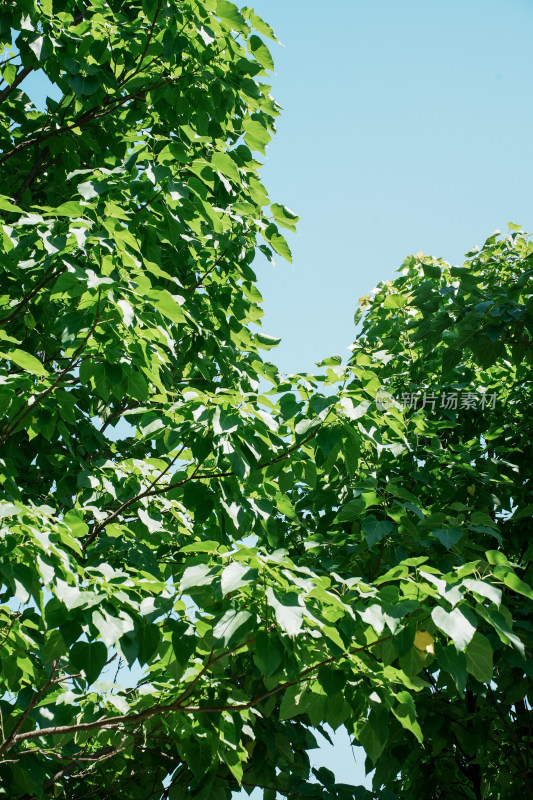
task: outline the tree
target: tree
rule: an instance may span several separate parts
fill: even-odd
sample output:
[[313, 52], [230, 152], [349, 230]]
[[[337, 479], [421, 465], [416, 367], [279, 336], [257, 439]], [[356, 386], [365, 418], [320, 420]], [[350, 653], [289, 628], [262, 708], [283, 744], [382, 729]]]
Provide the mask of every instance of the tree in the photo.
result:
[[[374, 298], [362, 298], [369, 308], [345, 375], [349, 381], [340, 400], [349, 422], [321, 430], [316, 437], [317, 489], [313, 495], [306, 491], [297, 511], [314, 533], [304, 541], [307, 552], [316, 553], [334, 579], [360, 593], [352, 608], [383, 641], [360, 657], [358, 677], [343, 660], [347, 723], [367, 752], [367, 767], [377, 766], [373, 784], [379, 798], [531, 797], [530, 754], [533, 719], [531, 709], [532, 514], [531, 429], [531, 369], [533, 362], [532, 244], [512, 223], [507, 237], [491, 236], [481, 250], [474, 248], [461, 268], [420, 254], [405, 260], [398, 280], [380, 285]], [[359, 643], [373, 634], [356, 632]], [[407, 741], [402, 726], [415, 735]], [[335, 515], [337, 497], [343, 502]]]
[[[252, 265], [256, 250], [291, 258], [279, 227], [293, 230], [298, 217], [280, 204], [270, 204], [254, 153], [264, 153], [279, 110], [265, 81], [273, 62], [263, 38], [275, 35], [255, 13], [222, 0], [54, 3], [4, 2], [0, 19], [3, 45], [0, 314], [2, 322], [0, 563], [1, 595], [0, 797], [228, 798], [240, 785], [291, 798], [529, 797], [531, 638], [531, 470], [529, 459], [533, 316], [530, 296], [532, 247], [520, 232], [492, 239], [460, 269], [424, 256], [407, 258], [400, 278], [377, 289], [346, 367], [336, 357], [323, 362], [321, 375], [285, 378], [259, 355], [277, 342], [260, 331], [260, 298]], [[328, 769], [310, 771], [308, 752], [324, 724], [347, 727], [376, 769], [373, 791], [337, 785]], [[34, 70], [43, 70], [63, 95], [38, 112], [24, 93], [23, 80]]]

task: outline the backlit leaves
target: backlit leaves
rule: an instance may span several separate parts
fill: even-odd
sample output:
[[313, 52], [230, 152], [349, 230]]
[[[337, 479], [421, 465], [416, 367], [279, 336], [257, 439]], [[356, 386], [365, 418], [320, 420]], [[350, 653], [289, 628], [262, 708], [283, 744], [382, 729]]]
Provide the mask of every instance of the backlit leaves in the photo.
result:
[[[265, 154], [279, 109], [262, 80], [274, 64], [262, 37], [276, 38], [254, 11], [222, 0], [86, 4], [84, 11], [46, 2], [5, 9], [0, 32], [7, 53], [14, 40], [21, 56], [3, 65], [0, 192], [0, 465], [3, 499], [0, 503], [0, 670], [3, 753], [0, 782], [15, 797], [118, 795], [124, 798], [224, 798], [242, 785], [266, 787], [266, 796], [363, 797], [367, 790], [338, 787], [329, 769], [310, 770], [307, 751], [314, 746], [313, 727], [344, 725], [367, 754], [367, 771], [375, 767], [373, 797], [416, 797], [423, 787], [442, 787], [443, 795], [524, 797], [530, 722], [531, 589], [531, 243], [513, 227], [508, 237], [492, 237], [459, 268], [422, 254], [407, 257], [396, 280], [380, 284], [356, 314], [360, 331], [347, 364], [337, 355], [319, 362], [317, 375], [286, 376], [260, 357], [280, 341], [258, 325], [263, 314], [253, 266], [257, 247], [269, 258], [292, 258], [283, 231], [293, 232], [299, 217], [280, 203], [270, 203], [254, 154]], [[14, 84], [21, 69], [43, 70], [64, 97], [41, 113]]]

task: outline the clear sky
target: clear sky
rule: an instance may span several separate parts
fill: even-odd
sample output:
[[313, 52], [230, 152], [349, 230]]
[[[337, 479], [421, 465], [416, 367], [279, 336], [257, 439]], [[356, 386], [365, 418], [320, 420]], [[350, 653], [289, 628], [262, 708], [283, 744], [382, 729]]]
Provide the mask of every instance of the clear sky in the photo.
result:
[[291, 268], [280, 259], [274, 272], [266, 264], [259, 269], [268, 332], [283, 339], [278, 352], [269, 354], [284, 371], [311, 371], [315, 361], [335, 353], [345, 355], [354, 335], [353, 314], [359, 296], [365, 295], [381, 280], [390, 280], [406, 255], [421, 250], [457, 263], [474, 244], [481, 244], [496, 228], [506, 231], [508, 220], [533, 230], [533, 162], [531, 156], [533, 106], [531, 102], [533, 7], [531, 0], [335, 0], [247, 0], [272, 25], [285, 47], [272, 46], [276, 67], [272, 93], [284, 108], [276, 139], [270, 146], [263, 176], [272, 198], [287, 205], [302, 217], [297, 236], [289, 235], [295, 263]]
[[[262, 176], [273, 201], [285, 203], [302, 217], [297, 236], [289, 235], [294, 257], [293, 267], [279, 259], [275, 270], [258, 258], [257, 265], [265, 304], [267, 333], [283, 337], [279, 349], [268, 354], [285, 372], [312, 371], [316, 361], [335, 352], [345, 356], [354, 334], [353, 315], [358, 298], [369, 293], [380, 280], [391, 280], [406, 255], [422, 250], [460, 264], [464, 253], [512, 220], [533, 231], [533, 164], [531, 153], [533, 106], [531, 102], [533, 6], [530, 0], [382, 0], [247, 0], [274, 28], [285, 47], [271, 46], [276, 63], [272, 92], [284, 108], [276, 140], [271, 144]], [[332, 768], [339, 782], [362, 782], [363, 774], [354, 762], [345, 731], [339, 731], [332, 746], [315, 751], [314, 763]]]

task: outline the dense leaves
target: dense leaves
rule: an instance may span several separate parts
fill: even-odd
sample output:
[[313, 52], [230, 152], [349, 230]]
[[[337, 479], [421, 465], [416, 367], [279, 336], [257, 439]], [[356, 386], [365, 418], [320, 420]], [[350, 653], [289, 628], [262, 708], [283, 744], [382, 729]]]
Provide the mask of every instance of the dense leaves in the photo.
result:
[[[261, 300], [252, 266], [256, 251], [291, 258], [281, 229], [294, 230], [297, 216], [270, 200], [257, 175], [279, 109], [268, 93], [271, 28], [252, 11], [222, 0], [41, 2], [4, 2], [0, 16], [3, 56], [1, 88], [0, 459], [3, 498], [0, 503], [1, 797], [227, 798], [238, 788], [262, 787], [265, 798], [466, 798], [530, 796], [531, 560], [532, 475], [529, 457], [533, 323], [531, 293], [532, 247], [520, 232], [492, 238], [459, 269], [423, 255], [407, 259], [398, 280], [378, 286], [347, 366], [337, 356], [322, 362], [320, 375], [285, 378], [260, 355], [278, 342], [261, 331]], [[375, 789], [338, 785], [328, 769], [311, 770], [308, 755], [324, 725], [343, 726], [366, 751]], [[41, 69], [63, 95], [39, 112], [24, 93], [24, 78]]]

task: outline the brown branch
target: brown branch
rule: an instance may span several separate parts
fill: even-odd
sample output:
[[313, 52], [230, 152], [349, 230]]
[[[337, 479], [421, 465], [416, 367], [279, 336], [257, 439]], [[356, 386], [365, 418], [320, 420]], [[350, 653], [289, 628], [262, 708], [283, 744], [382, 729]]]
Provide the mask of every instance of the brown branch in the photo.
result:
[[48, 139], [63, 133], [90, 123], [102, 118], [113, 112], [124, 103], [142, 93], [146, 93], [152, 91], [160, 86], [180, 80], [182, 76], [159, 81], [145, 89], [139, 88], [135, 91], [115, 99], [111, 98], [104, 102], [105, 110], [100, 110], [103, 106], [97, 106], [83, 113], [72, 122], [55, 129], [26, 140], [21, 142], [14, 147], [0, 158], [0, 164], [2, 164], [14, 155], [30, 146], [40, 144]]
[[316, 663], [302, 671], [297, 679], [285, 682], [262, 694], [253, 698], [250, 702], [220, 707], [209, 707], [205, 706], [189, 707], [182, 707], [177, 710], [191, 713], [198, 712], [217, 713], [221, 711], [248, 710], [269, 697], [301, 682], [311, 680], [315, 672], [321, 667], [332, 663], [349, 656], [369, 649], [377, 644], [381, 643], [390, 639], [392, 635], [388, 635], [366, 645], [352, 649], [338, 656], [333, 656]]
[[[3, 67], [11, 61], [21, 56], [20, 55], [19, 53], [16, 53], [11, 56], [3, 59], [0, 66]], [[21, 66], [22, 65], [17, 65], [17, 67]]]
[[127, 76], [118, 84], [119, 88], [129, 81], [139, 73], [142, 68], [144, 59], [152, 39], [155, 26], [158, 17], [161, 10], [161, 2], [158, 2], [157, 8], [152, 22], [145, 46], [138, 62], [138, 65], [131, 75]]
[[[219, 479], [225, 477], [231, 477], [237, 474], [233, 471], [215, 473], [194, 473], [187, 478], [173, 484], [153, 490], [142, 496], [153, 496], [165, 493], [176, 487], [180, 487], [194, 478], [199, 480], [202, 479]], [[266, 468], [285, 459], [295, 451], [301, 447], [316, 435], [318, 428], [300, 442], [290, 447], [280, 455], [268, 461], [260, 462], [254, 469], [255, 472]]]
[[[110, 717], [101, 717], [90, 722], [36, 729], [10, 737], [10, 744], [51, 735], [59, 735], [77, 732], [111, 728], [115, 728], [121, 725], [139, 723], [156, 715], [160, 715], [176, 711], [187, 713], [220, 713], [224, 711], [238, 711], [250, 709], [269, 697], [280, 692], [305, 680], [311, 680], [313, 672], [317, 671], [320, 667], [357, 653], [368, 650], [377, 644], [390, 639], [392, 635], [388, 635], [366, 645], [352, 649], [338, 656], [333, 656], [316, 663], [301, 672], [298, 679], [285, 682], [246, 703], [240, 703], [224, 706], [181, 706], [179, 700], [166, 705], [157, 704], [135, 714], [127, 714]], [[227, 651], [217, 657], [217, 660], [228, 655], [234, 651]]]
[[213, 648], [210, 654], [205, 665], [199, 672], [186, 688], [179, 696], [175, 702], [178, 704], [180, 703], [189, 696], [190, 696], [198, 682], [203, 676], [214, 661], [219, 659], [212, 660]]
[[15, 623], [21, 616], [21, 612], [16, 612], [11, 621], [7, 627], [7, 629], [0, 643], [0, 650], [4, 646], [8, 638], [9, 634]]
[[119, 409], [108, 417], [98, 432], [103, 433], [110, 423], [116, 419], [123, 415], [126, 410], [131, 410], [132, 408], [141, 407], [143, 404], [138, 404], [134, 406], [129, 405], [126, 401], [126, 403], [122, 404]]
[[84, 777], [92, 767], [101, 762], [107, 760], [113, 756], [125, 750], [127, 746], [120, 747], [110, 745], [103, 748], [95, 754], [76, 757], [76, 759], [49, 779], [43, 785], [43, 790], [48, 790], [62, 778], [71, 774], [79, 766], [79, 762], [91, 762], [89, 769], [79, 773], [76, 777]]
[[159, 189], [157, 189], [157, 191], [147, 201], [133, 212], [134, 215], [139, 213], [152, 203], [161, 193]]
[[208, 668], [223, 658], [224, 658], [235, 653], [242, 648], [247, 646], [255, 641], [255, 636], [241, 644], [229, 651], [226, 651], [213, 658], [213, 649], [205, 665], [197, 675], [191, 682], [187, 688], [182, 692], [174, 703], [179, 705], [184, 700], [192, 694], [196, 685], [200, 679], [206, 672]]
[[24, 722], [32, 710], [42, 697], [54, 683], [54, 676], [58, 666], [58, 660], [52, 662], [52, 668], [50, 677], [46, 684], [35, 695], [29, 702], [27, 707], [23, 712], [8, 737], [4, 740], [0, 746], [0, 756], [9, 749], [10, 746], [17, 741], [17, 735]]
[[[85, 547], [91, 544], [101, 531], [114, 519], [121, 514], [123, 510], [133, 503], [151, 494], [151, 489], [168, 471], [182, 453], [186, 446], [184, 445], [166, 467], [149, 485], [147, 489], [126, 501], [114, 512], [108, 516], [105, 520], [96, 527], [92, 533], [86, 540], [84, 546]], [[189, 477], [191, 480], [195, 473]]]
[[[14, 195], [13, 199], [14, 205], [18, 204], [25, 191], [30, 185], [38, 174], [42, 164], [45, 160], [46, 153], [42, 152], [35, 162], [22, 184], [19, 190]], [[49, 164], [46, 163], [42, 171], [44, 171], [48, 168]]]
[[35, 286], [25, 294], [20, 302], [8, 316], [0, 320], [0, 325], [4, 325], [11, 321], [19, 313], [22, 308], [28, 304], [35, 295], [51, 281], [60, 275], [66, 268], [65, 266], [55, 272], [49, 273], [54, 269], [51, 266], [40, 279]]
[[[235, 476], [236, 472], [232, 471], [213, 473], [198, 473], [199, 464], [194, 472], [189, 476], [180, 481], [155, 489], [149, 488], [162, 478], [163, 472], [149, 487], [123, 503], [120, 507], [110, 514], [103, 522], [99, 524], [85, 541], [84, 548], [90, 545], [104, 528], [115, 519], [127, 508], [131, 505], [146, 497], [159, 495], [180, 487], [194, 479], [198, 480], [205, 479], [218, 479]], [[292, 446], [275, 458], [257, 465], [253, 470], [256, 471], [266, 468], [285, 459], [315, 436], [318, 430], [318, 427], [302, 441]], [[167, 467], [164, 472], [168, 471]]]
[[212, 265], [202, 277], [190, 288], [185, 287], [185, 291], [193, 292], [201, 286], [206, 278], [207, 278], [220, 263], [222, 259], [227, 253], [229, 249], [229, 245], [219, 256]]
[[12, 84], [4, 89], [0, 94], [0, 103], [2, 103], [19, 85], [34, 69], [34, 66], [29, 66], [22, 69], [22, 71], [18, 73], [14, 80]]

